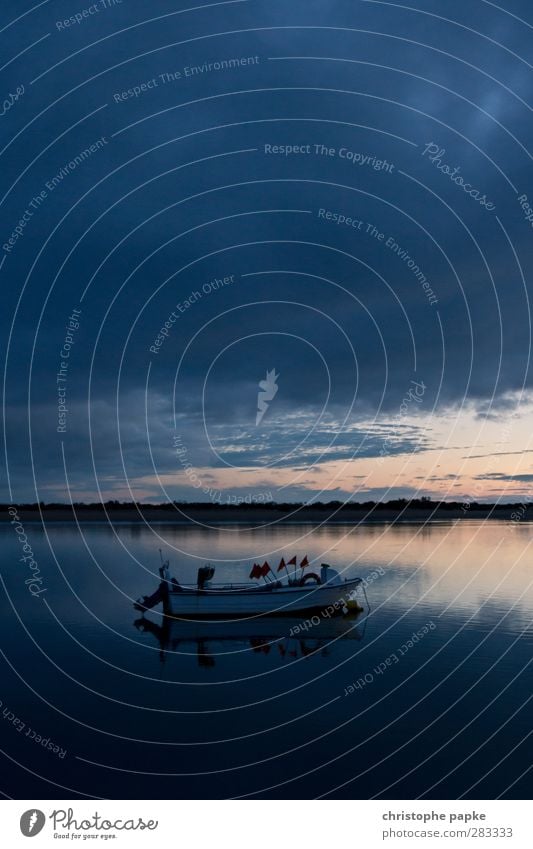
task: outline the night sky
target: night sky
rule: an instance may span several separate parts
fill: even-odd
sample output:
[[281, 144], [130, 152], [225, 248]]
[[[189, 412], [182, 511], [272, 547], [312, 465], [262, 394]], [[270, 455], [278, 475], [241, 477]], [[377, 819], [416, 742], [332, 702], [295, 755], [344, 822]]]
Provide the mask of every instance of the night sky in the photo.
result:
[[[2, 50], [0, 279], [7, 477], [2, 475], [2, 501], [136, 500], [366, 500], [416, 495], [458, 499], [527, 499], [533, 472], [531, 437], [530, 306], [533, 222], [532, 133], [533, 10], [527, 0], [507, 0], [504, 7], [487, 0], [415, 0], [408, 5], [372, 0], [237, 0], [209, 3], [121, 0], [24, 2], [5, 0], [0, 11]], [[258, 394], [269, 396], [258, 424]]]

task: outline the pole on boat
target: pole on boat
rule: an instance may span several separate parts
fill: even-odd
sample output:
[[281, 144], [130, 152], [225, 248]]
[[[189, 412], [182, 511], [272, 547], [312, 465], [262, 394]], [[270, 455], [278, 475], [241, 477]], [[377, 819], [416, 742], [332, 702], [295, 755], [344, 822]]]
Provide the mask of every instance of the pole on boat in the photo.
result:
[[293, 565], [294, 567], [293, 576], [292, 574], [292, 579], [294, 582], [296, 574], [297, 558], [298, 557], [294, 556], [288, 561], [288, 565]]
[[284, 558], [282, 557], [279, 565], [277, 570], [278, 574], [280, 572], [283, 567], [287, 576], [288, 581], [290, 581], [290, 576]]
[[304, 574], [304, 570], [309, 564], [308, 558], [306, 554], [300, 563], [301, 574], [300, 575], [300, 580], [302, 579]]
[[162, 580], [169, 584], [170, 577], [169, 568], [169, 561], [164, 561], [161, 548], [159, 550], [161, 562], [161, 566], [159, 570]]

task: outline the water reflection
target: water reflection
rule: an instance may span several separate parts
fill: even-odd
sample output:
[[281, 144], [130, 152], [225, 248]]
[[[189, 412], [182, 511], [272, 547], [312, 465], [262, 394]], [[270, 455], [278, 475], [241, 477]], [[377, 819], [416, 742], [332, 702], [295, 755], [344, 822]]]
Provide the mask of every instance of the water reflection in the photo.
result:
[[317, 655], [328, 657], [333, 653], [338, 640], [354, 640], [360, 642], [364, 637], [368, 617], [357, 612], [352, 614], [326, 619], [315, 616], [310, 619], [300, 619], [285, 617], [263, 617], [252, 621], [248, 619], [220, 622], [181, 621], [167, 616], [161, 617], [161, 624], [144, 615], [135, 620], [133, 626], [142, 634], [151, 635], [160, 645], [159, 659], [162, 664], [172, 655], [185, 656], [196, 655], [198, 667], [213, 668], [218, 663], [226, 661], [237, 655], [269, 655], [281, 665], [288, 661]]

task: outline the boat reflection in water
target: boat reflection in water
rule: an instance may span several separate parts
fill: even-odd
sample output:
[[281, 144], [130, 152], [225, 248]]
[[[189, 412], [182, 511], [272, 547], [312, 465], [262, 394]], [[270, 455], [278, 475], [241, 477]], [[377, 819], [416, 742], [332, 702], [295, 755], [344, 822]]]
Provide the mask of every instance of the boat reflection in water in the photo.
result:
[[262, 617], [254, 620], [246, 619], [227, 621], [196, 621], [180, 620], [166, 616], [161, 617], [161, 625], [144, 616], [135, 620], [133, 624], [141, 633], [153, 635], [160, 647], [160, 661], [165, 662], [168, 654], [187, 655], [196, 654], [198, 666], [208, 668], [215, 666], [217, 657], [246, 652], [251, 656], [275, 654], [280, 664], [313, 655], [329, 656], [337, 640], [362, 640], [366, 629], [367, 618], [358, 611], [345, 616], [336, 616], [328, 619], [317, 616], [307, 620], [285, 617]]

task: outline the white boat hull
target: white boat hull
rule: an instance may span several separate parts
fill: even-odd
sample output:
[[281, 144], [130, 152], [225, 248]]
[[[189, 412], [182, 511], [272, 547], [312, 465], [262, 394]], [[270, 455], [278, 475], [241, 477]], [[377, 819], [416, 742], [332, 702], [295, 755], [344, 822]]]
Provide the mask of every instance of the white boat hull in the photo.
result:
[[308, 585], [304, 587], [294, 587], [282, 585], [277, 588], [259, 587], [241, 588], [225, 587], [201, 590], [184, 587], [179, 591], [170, 590], [164, 600], [165, 613], [172, 616], [197, 618], [206, 617], [269, 615], [287, 615], [325, 609], [332, 606], [335, 612], [341, 612], [346, 606], [353, 607], [353, 595], [357, 587], [361, 583], [360, 579], [352, 579], [333, 584], [317, 585]]

